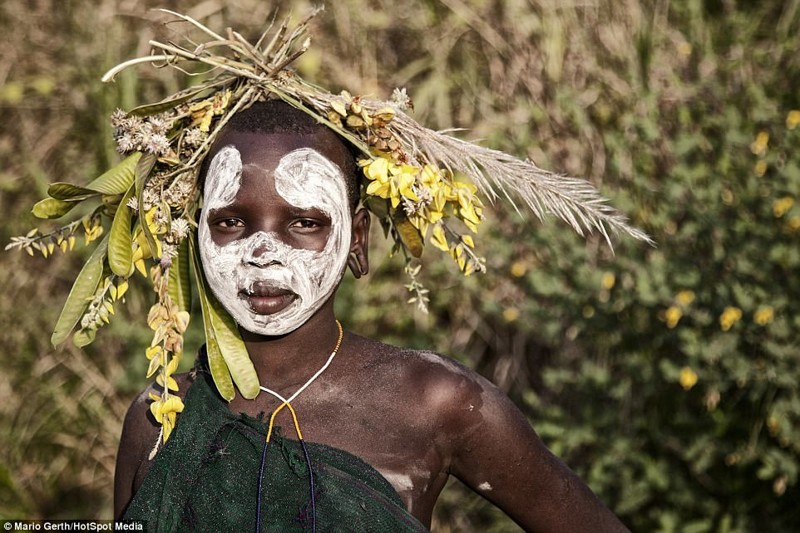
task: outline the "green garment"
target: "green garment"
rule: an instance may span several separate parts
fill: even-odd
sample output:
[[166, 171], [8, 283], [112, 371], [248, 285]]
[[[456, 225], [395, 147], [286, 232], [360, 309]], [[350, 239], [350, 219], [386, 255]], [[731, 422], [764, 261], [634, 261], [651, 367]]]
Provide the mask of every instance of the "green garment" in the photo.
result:
[[[257, 490], [258, 477], [267, 424], [244, 414], [234, 415], [213, 388], [210, 375], [201, 370], [186, 395], [185, 408], [168, 442], [159, 452], [143, 483], [127, 509], [123, 519], [147, 521], [147, 531], [224, 531], [253, 532], [256, 526]], [[324, 445], [306, 442], [314, 476], [317, 532], [413, 532], [428, 531], [417, 519], [407, 512], [398, 494], [382, 475], [359, 458], [341, 450]], [[261, 513], [261, 530], [273, 532], [311, 531], [310, 485], [306, 462], [299, 442], [285, 438], [273, 431], [264, 471]]]

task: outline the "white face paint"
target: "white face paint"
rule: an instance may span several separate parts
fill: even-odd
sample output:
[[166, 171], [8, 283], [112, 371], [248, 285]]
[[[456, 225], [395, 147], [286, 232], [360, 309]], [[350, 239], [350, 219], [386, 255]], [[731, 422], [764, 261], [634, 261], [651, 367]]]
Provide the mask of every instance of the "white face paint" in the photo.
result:
[[[350, 247], [351, 218], [345, 180], [339, 167], [314, 149], [301, 148], [288, 153], [281, 158], [274, 172], [275, 190], [288, 203], [300, 209], [318, 209], [331, 219], [331, 229], [324, 250], [317, 251], [293, 247], [283, 242], [275, 233], [260, 231], [218, 246], [212, 238], [208, 219], [211, 212], [232, 205], [240, 188], [243, 167], [240, 153], [233, 145], [221, 148], [211, 161], [205, 182], [203, 215], [199, 228], [199, 248], [206, 278], [213, 293], [238, 324], [248, 331], [263, 335], [282, 335], [295, 330], [309, 319], [330, 297], [344, 274]], [[289, 305], [274, 313], [255, 310], [252, 301], [259, 298], [279, 298], [290, 293], [296, 295]]]

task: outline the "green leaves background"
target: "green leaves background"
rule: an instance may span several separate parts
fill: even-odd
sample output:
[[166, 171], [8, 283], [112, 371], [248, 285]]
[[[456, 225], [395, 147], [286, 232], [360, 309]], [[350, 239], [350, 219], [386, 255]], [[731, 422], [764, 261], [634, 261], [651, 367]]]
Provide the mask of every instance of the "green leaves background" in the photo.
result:
[[[797, 90], [800, 85], [800, 9], [797, 2], [603, 1], [593, 5], [514, 0], [410, 2], [348, 0], [329, 4], [318, 20], [312, 48], [297, 66], [305, 76], [334, 89], [388, 97], [394, 86], [405, 86], [415, 102], [415, 117], [433, 128], [466, 127], [463, 136], [531, 158], [542, 167], [591, 179], [659, 243], [656, 249], [618, 240], [614, 256], [595, 236], [584, 242], [561, 225], [542, 225], [508, 212], [490, 210], [482, 240], [490, 273], [463, 280], [447, 261], [429, 265], [424, 283], [433, 290], [430, 316], [399, 305], [406, 299], [400, 260], [389, 260], [378, 229], [373, 239], [372, 274], [358, 283], [348, 279], [339, 294], [338, 315], [351, 330], [402, 345], [437, 349], [462, 360], [509, 392], [545, 440], [636, 531], [794, 531], [800, 528], [798, 497], [800, 397], [798, 393], [799, 242], [795, 221], [800, 184], [799, 129], [787, 129], [787, 113], [800, 107]], [[143, 319], [153, 295], [133, 285], [117, 317], [84, 353], [67, 344], [54, 352], [49, 337], [72, 281], [91, 252], [77, 245], [74, 253], [43, 259], [10, 252], [0, 255], [0, 317], [4, 372], [0, 379], [1, 408], [0, 517], [110, 516], [110, 485], [122, 414], [144, 381], [146, 363], [141, 356], [150, 339]], [[0, 131], [0, 210], [7, 218], [1, 237], [25, 234], [35, 222], [28, 208], [47, 193], [64, 203], [88, 193], [51, 182], [83, 184], [118, 162], [107, 120], [116, 105], [128, 109], [176, 90], [174, 79], [146, 73], [138, 80], [123, 72], [112, 87], [96, 82], [105, 69], [138, 52], [150, 35], [140, 22], [144, 4], [130, 17], [123, 2], [96, 0], [80, 5], [52, 1], [32, 6], [13, 0], [0, 6], [0, 23], [11, 44], [1, 57], [0, 103], [6, 116]], [[438, 531], [516, 531], [515, 526], [476, 496], [465, 494], [455, 483], [441, 498], [434, 527]], [[241, 27], [270, 18], [269, 4], [245, 1], [174, 5], [216, 28]], [[196, 302], [184, 360], [202, 343], [201, 314]], [[719, 316], [731, 305], [743, 315], [727, 332], [720, 329]], [[762, 130], [770, 135], [765, 153], [754, 154], [750, 145]], [[684, 367], [698, 374], [698, 382], [686, 391], [678, 381]], [[674, 328], [668, 327], [663, 313], [676, 304], [683, 313]], [[770, 323], [757, 324], [755, 314], [767, 305], [775, 312]], [[796, 199], [789, 211], [775, 217], [775, 201]], [[676, 301], [681, 292], [692, 291], [694, 300], [683, 307]]]

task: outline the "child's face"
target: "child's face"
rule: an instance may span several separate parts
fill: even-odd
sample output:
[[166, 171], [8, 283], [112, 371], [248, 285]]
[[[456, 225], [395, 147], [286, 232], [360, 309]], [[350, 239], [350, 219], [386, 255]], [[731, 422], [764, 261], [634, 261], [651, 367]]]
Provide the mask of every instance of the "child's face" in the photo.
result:
[[206, 278], [213, 293], [238, 324], [247, 331], [264, 335], [279, 335], [291, 332], [303, 324], [331, 297], [343, 275], [349, 254], [352, 224], [345, 180], [340, 167], [324, 154], [336, 157], [327, 144], [313, 137], [288, 134], [261, 134], [232, 132], [225, 135], [209, 166], [205, 181], [204, 206], [199, 227], [199, 248]]

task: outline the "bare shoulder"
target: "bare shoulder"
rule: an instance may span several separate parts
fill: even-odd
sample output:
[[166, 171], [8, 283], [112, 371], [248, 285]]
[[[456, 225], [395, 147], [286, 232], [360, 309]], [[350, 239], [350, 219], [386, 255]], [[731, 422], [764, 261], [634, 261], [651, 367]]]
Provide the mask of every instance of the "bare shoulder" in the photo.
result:
[[[160, 427], [156, 422], [150, 411], [150, 393], [161, 393], [151, 384], [134, 398], [125, 416], [116, 460], [114, 510], [117, 517], [121, 516], [147, 472], [151, 463], [149, 456], [160, 435]], [[174, 375], [179, 385], [179, 396], [183, 397], [193, 380], [190, 373]]]
[[627, 530], [576, 475], [547, 449], [524, 415], [505, 394], [487, 380], [454, 360], [429, 351], [404, 349], [361, 339], [360, 354], [363, 360], [362, 376], [389, 398], [372, 397], [376, 404], [404, 400], [406, 407], [398, 407], [394, 423], [419, 424], [412, 428], [412, 434], [433, 445], [439, 453], [446, 471], [502, 509], [527, 531], [615, 532]]
[[442, 425], [456, 425], [452, 429], [461, 434], [464, 425], [473, 425], [479, 421], [479, 412], [489, 404], [503, 402], [505, 407], [514, 408], [502, 392], [486, 379], [452, 358], [431, 351], [402, 348], [360, 337], [355, 338], [362, 362], [361, 376], [368, 377], [374, 383], [381, 383], [380, 390], [394, 392], [398, 397], [413, 398], [416, 405], [430, 416], [434, 417], [440, 422], [440, 429], [451, 429]]

